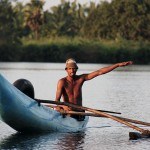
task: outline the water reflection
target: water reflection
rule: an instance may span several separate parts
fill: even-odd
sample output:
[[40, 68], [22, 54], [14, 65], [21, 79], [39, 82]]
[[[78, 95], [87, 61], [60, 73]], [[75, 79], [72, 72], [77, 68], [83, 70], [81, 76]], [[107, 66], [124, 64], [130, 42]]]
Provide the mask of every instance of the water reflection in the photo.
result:
[[79, 150], [83, 149], [85, 134], [84, 132], [81, 132], [77, 133], [70, 133], [65, 135], [58, 143], [58, 149], [61, 150], [61, 149], [64, 150], [64, 149], [67, 150], [74, 150], [79, 149], [77, 150], [81, 149]]
[[40, 134], [34, 134], [28, 135], [30, 134], [25, 134], [17, 133], [10, 136], [2, 140], [0, 144], [0, 149], [15, 149], [38, 150], [43, 149], [41, 150], [54, 149], [59, 149], [59, 150], [63, 149], [68, 150], [83, 149], [84, 140], [85, 134], [84, 132], [79, 132], [77, 133], [58, 133]]
[[0, 147], [2, 149], [28, 149], [26, 150], [31, 149], [36, 149], [37, 146], [38, 148], [38, 143], [40, 143], [41, 142], [43, 138], [41, 138], [48, 135], [32, 135], [17, 133], [15, 134], [14, 134], [10, 136], [7, 138], [6, 138], [1, 142]]

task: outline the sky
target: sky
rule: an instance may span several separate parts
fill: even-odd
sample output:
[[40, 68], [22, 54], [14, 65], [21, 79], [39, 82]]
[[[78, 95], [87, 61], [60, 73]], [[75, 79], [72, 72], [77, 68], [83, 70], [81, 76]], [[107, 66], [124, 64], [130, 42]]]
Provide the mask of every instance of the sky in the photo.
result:
[[[60, 4], [61, 0], [45, 0], [44, 10], [48, 10], [49, 8], [53, 6], [58, 6], [56, 5]], [[87, 5], [91, 2], [95, 2], [96, 4], [100, 2], [101, 1], [105, 1], [103, 0], [76, 0], [78, 3], [83, 4], [87, 4]], [[30, 0], [18, 0], [18, 2], [22, 2], [24, 4], [28, 2], [30, 2]], [[68, 1], [72, 2], [75, 0], [65, 0]], [[110, 0], [104, 0], [107, 1], [112, 1]]]

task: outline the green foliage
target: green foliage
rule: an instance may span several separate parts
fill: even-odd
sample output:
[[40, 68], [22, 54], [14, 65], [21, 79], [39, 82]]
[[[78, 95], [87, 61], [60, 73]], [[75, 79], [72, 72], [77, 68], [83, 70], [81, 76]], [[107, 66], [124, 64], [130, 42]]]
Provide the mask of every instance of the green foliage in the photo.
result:
[[[32, 0], [24, 6], [22, 3], [17, 2], [15, 6], [11, 4], [11, 0], [0, 0], [0, 61], [29, 61], [60, 62], [64, 62], [66, 58], [73, 57], [80, 60], [78, 62], [105, 63], [114, 63], [119, 61], [132, 60], [138, 63], [150, 64], [150, 24], [149, 26], [150, 18], [150, 0], [113, 0], [110, 2], [103, 1], [97, 5], [91, 2], [89, 6], [80, 4], [76, 1], [70, 2], [62, 0], [60, 5], [53, 7], [46, 11], [43, 10], [43, 0]], [[18, 46], [12, 44], [17, 44], [22, 41], [23, 45]]]
[[19, 47], [20, 49], [20, 47], [16, 45], [12, 44], [14, 45], [7, 44], [4, 44], [0, 45], [0, 60], [1, 62], [5, 62], [10, 61], [10, 62], [19, 61], [20, 53]]
[[38, 0], [34, 1], [36, 0], [31, 0], [31, 2], [26, 4], [24, 7], [24, 9], [22, 10], [24, 14], [24, 19], [25, 29], [30, 29], [33, 33], [33, 37], [34, 39], [38, 39], [39, 37], [39, 35], [41, 28], [42, 25], [44, 20], [42, 19], [44, 18], [43, 15], [43, 5], [44, 5], [43, 1]]
[[8, 45], [6, 45], [0, 46], [0, 61], [20, 61], [27, 62], [25, 61], [32, 62], [65, 62], [66, 58], [72, 57], [82, 63], [115, 63], [130, 60], [134, 61], [135, 64], [150, 64], [150, 46], [149, 42], [142, 42], [144, 41], [137, 42], [124, 40], [120, 41], [103, 41], [99, 42], [98, 40], [90, 40], [79, 38], [69, 39], [71, 38], [58, 38], [46, 40], [45, 39], [38, 41], [34, 40], [30, 41], [24, 40], [23, 42], [24, 44], [16, 47], [12, 47]]
[[[45, 14], [45, 20], [46, 24], [43, 26], [46, 27], [47, 34], [49, 34], [53, 36], [68, 36], [73, 37], [80, 34], [80, 31], [83, 25], [85, 19], [85, 15], [84, 10], [81, 5], [76, 3], [76, 1], [72, 2], [73, 3], [69, 2], [61, 1], [61, 4], [58, 5], [51, 8], [51, 12], [46, 11]], [[43, 29], [44, 31], [44, 28]]]
[[[27, 37], [31, 39], [39, 39], [45, 37], [49, 38], [50, 37], [64, 36], [73, 37], [80, 36], [91, 39], [94, 38], [102, 40], [104, 39], [115, 40], [125, 39], [128, 40], [150, 40], [150, 26], [148, 22], [150, 22], [150, 0], [112, 0], [111, 2], [103, 1], [97, 5], [95, 3], [91, 2], [89, 6], [80, 4], [75, 1], [72, 2], [61, 0], [61, 3], [57, 6], [51, 7], [49, 11], [44, 11], [43, 8], [44, 4], [43, 0], [32, 0], [24, 6], [17, 2], [13, 12], [13, 10], [5, 12], [8, 16], [12, 16], [14, 13], [18, 15], [13, 16], [14, 20], [19, 20], [19, 24], [21, 28], [25, 28], [24, 29], [21, 36]], [[10, 2], [7, 0], [1, 0], [8, 2], [10, 8]]]
[[150, 1], [148, 0], [112, 0], [112, 3], [104, 2], [97, 6], [89, 16], [88, 16], [85, 27], [85, 32], [84, 32], [87, 37], [91, 37], [105, 39], [116, 39], [121, 37], [128, 40], [149, 40], [150, 38], [150, 27], [148, 22], [150, 22]]
[[18, 20], [17, 15], [13, 10], [10, 2], [8, 1], [10, 0], [1, 0], [0, 3], [0, 45], [3, 44], [7, 43], [12, 44], [16, 44], [20, 42], [20, 36], [21, 38], [20, 31], [20, 27], [18, 23]]

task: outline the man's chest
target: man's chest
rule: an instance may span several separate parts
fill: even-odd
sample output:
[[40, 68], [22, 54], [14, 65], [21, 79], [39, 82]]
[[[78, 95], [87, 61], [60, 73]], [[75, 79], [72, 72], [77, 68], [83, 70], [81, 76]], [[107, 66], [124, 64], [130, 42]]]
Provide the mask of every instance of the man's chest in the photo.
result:
[[83, 83], [83, 81], [81, 80], [76, 80], [72, 81], [66, 81], [64, 85], [64, 87], [66, 90], [79, 89], [82, 87]]

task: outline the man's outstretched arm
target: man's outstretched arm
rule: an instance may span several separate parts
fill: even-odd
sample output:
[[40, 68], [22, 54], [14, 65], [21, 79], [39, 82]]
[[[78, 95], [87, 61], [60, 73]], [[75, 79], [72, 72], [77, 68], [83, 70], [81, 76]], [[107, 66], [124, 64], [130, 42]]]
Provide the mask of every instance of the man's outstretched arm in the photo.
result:
[[116, 63], [116, 64], [106, 67], [100, 69], [89, 74], [86, 74], [85, 76], [85, 80], [90, 80], [100, 75], [105, 74], [112, 71], [113, 70], [119, 67], [122, 67], [127, 66], [133, 64], [133, 62], [132, 61], [128, 61], [126, 62]]

